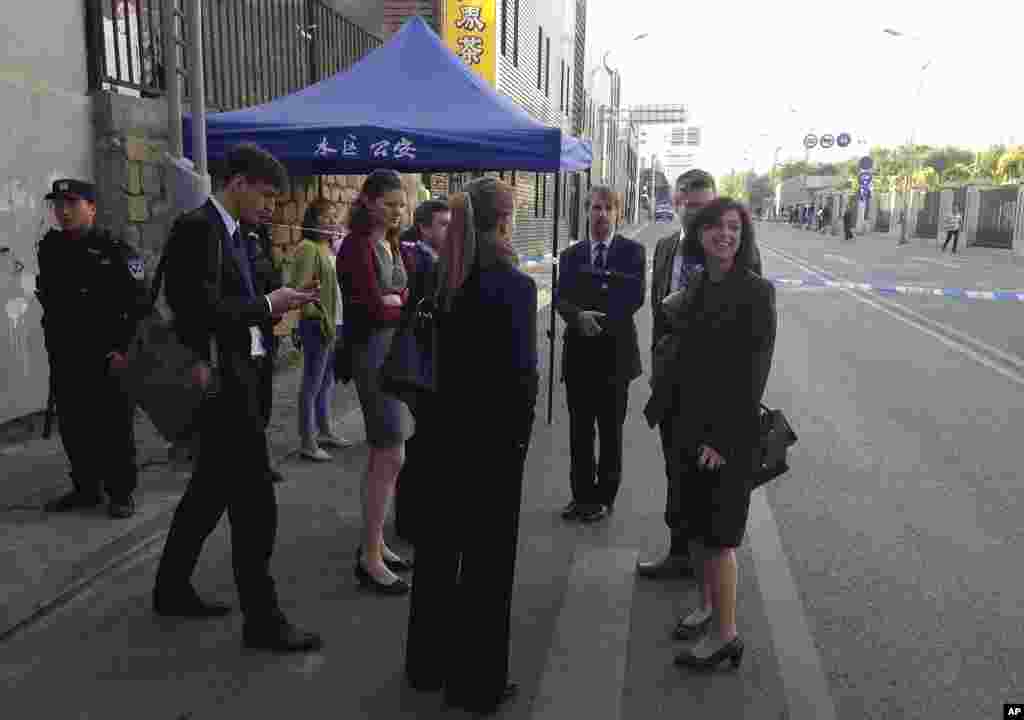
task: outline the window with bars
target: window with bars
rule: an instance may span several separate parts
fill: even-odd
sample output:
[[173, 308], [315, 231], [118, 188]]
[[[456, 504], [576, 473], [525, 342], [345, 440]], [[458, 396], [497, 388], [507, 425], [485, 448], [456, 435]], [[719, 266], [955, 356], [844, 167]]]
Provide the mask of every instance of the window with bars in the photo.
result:
[[546, 97], [550, 97], [550, 63], [551, 55], [550, 36], [545, 39], [546, 54], [545, 61], [545, 82], [544, 91]]
[[537, 89], [541, 90], [543, 86], [543, 64], [544, 34], [542, 26], [538, 26], [537, 66]]
[[565, 60], [561, 60], [561, 67], [558, 73], [558, 111], [565, 111]]
[[519, 36], [520, 0], [510, 0], [514, 3], [513, 20], [513, 65], [518, 68], [519, 62]]
[[503, 57], [507, 56], [507, 39], [509, 27], [509, 0], [501, 0], [501, 15], [502, 19], [501, 24], [501, 38], [500, 45], [501, 53]]

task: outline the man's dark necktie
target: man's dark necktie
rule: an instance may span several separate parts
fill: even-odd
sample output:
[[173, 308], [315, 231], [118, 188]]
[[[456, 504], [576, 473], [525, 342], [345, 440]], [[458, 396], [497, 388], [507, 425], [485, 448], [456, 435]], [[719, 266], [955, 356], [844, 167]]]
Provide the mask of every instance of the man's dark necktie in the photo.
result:
[[243, 239], [237, 226], [232, 237], [232, 248], [236, 261], [239, 266], [243, 281], [246, 291], [250, 297], [255, 297], [255, 290], [252, 278], [252, 274], [251, 263], [248, 250], [248, 238]]
[[602, 271], [606, 269], [605, 252], [605, 245], [603, 242], [599, 242], [596, 247], [594, 263], [595, 269]]

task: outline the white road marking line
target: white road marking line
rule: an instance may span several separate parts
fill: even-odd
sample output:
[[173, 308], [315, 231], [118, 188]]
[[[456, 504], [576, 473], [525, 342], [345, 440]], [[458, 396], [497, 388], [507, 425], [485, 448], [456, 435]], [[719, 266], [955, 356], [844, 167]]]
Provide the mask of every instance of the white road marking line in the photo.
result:
[[[837, 284], [838, 289], [860, 302], [876, 309], [934, 338], [944, 345], [973, 359], [980, 364], [1019, 385], [1024, 386], [1024, 375], [998, 365], [962, 343], [951, 339], [926, 326], [924, 322], [931, 323], [956, 337], [963, 338], [964, 342], [970, 342], [1017, 367], [1024, 367], [1024, 361], [969, 335], [937, 321], [929, 319], [902, 306], [898, 306], [899, 312], [884, 306], [879, 298], [871, 299], [863, 296], [846, 287]], [[762, 248], [768, 252], [808, 273], [819, 276], [826, 282], [830, 282], [825, 276], [825, 272], [791, 259], [774, 249], [762, 245]], [[910, 318], [915, 316], [921, 318], [921, 322]], [[912, 317], [903, 316], [903, 311]]]
[[826, 253], [824, 256], [826, 259], [830, 259], [844, 264], [851, 265], [857, 265], [856, 261], [850, 259], [843, 256]]
[[781, 543], [778, 529], [764, 491], [760, 490], [751, 495], [748, 537], [758, 583], [784, 689], [788, 710], [786, 717], [792, 720], [836, 720], [836, 712], [824, 671], [807, 622], [806, 614]]

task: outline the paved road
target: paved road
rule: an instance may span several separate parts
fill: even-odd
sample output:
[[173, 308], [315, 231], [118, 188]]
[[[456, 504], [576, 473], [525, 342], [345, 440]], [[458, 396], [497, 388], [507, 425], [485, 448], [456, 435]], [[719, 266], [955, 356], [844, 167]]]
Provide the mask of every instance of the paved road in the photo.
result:
[[[789, 474], [754, 496], [749, 536], [740, 554], [739, 624], [749, 651], [739, 672], [692, 676], [670, 666], [677, 645], [667, 637], [676, 618], [697, 597], [690, 583], [633, 581], [630, 568], [634, 557], [659, 554], [668, 543], [660, 519], [664, 491], [659, 444], [639, 415], [648, 393], [645, 379], [634, 384], [626, 430], [626, 477], [615, 515], [607, 524], [585, 527], [563, 524], [556, 514], [567, 498], [567, 415], [562, 387], [555, 388], [553, 425], [538, 419], [527, 469], [513, 625], [512, 672], [525, 691], [502, 717], [598, 717], [791, 718], [795, 720], [998, 717], [1004, 702], [1024, 698], [1024, 587], [1020, 579], [1020, 508], [1024, 506], [1013, 443], [1024, 416], [1020, 383], [930, 326], [915, 326], [868, 295], [825, 288], [779, 289], [779, 340], [766, 400], [787, 410], [800, 435]], [[380, 599], [360, 594], [351, 575], [358, 526], [356, 494], [366, 450], [358, 446], [325, 466], [287, 463], [275, 570], [289, 615], [326, 633], [324, 654], [282, 660], [239, 650], [239, 618], [198, 624], [157, 622], [147, 607], [157, 546], [0, 648], [5, 717], [114, 718], [444, 717], [437, 699], [404, 691], [400, 675], [407, 607], [405, 599]], [[791, 277], [813, 275], [807, 233], [762, 225], [766, 275]], [[226, 528], [220, 527], [204, 555], [196, 582], [205, 594], [233, 599]], [[994, 302], [941, 316], [965, 334], [986, 332]], [[650, 317], [646, 309], [638, 316], [642, 347], [649, 345]], [[670, 227], [660, 224], [640, 234], [649, 246]], [[359, 418], [348, 415], [348, 433], [359, 435]]]

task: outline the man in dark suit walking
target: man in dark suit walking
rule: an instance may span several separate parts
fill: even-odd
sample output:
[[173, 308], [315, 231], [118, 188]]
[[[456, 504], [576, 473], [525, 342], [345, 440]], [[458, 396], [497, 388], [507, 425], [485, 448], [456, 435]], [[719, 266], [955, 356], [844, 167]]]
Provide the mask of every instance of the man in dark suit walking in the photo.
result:
[[[568, 326], [564, 336], [562, 378], [566, 384], [570, 418], [571, 486], [572, 498], [561, 516], [592, 523], [610, 515], [622, 478], [623, 425], [626, 415], [629, 384], [643, 373], [634, 316], [644, 303], [646, 279], [646, 250], [640, 243], [612, 233], [617, 213], [616, 195], [608, 186], [594, 186], [587, 199], [591, 240], [577, 243], [560, 255], [555, 307]], [[600, 460], [595, 464], [595, 422], [600, 438]]]
[[269, 222], [278, 196], [287, 186], [287, 172], [273, 156], [257, 147], [243, 144], [230, 152], [222, 188], [201, 207], [183, 215], [174, 223], [164, 252], [166, 260], [166, 295], [179, 337], [203, 359], [192, 374], [195, 382], [211, 391], [201, 416], [199, 453], [190, 483], [175, 513], [157, 573], [153, 595], [154, 611], [162, 616], [211, 617], [230, 613], [230, 607], [200, 599], [190, 580], [204, 542], [227, 509], [230, 520], [234, 574], [244, 617], [244, 640], [246, 647], [284, 652], [317, 650], [322, 644], [320, 637], [292, 626], [281, 612], [269, 566], [276, 536], [277, 508], [274, 486], [268, 474], [268, 452], [265, 427], [270, 339], [275, 319], [316, 299], [319, 291], [279, 288], [265, 295], [256, 292], [260, 280], [251, 260], [259, 253], [248, 234], [240, 232], [240, 223], [256, 224]]

